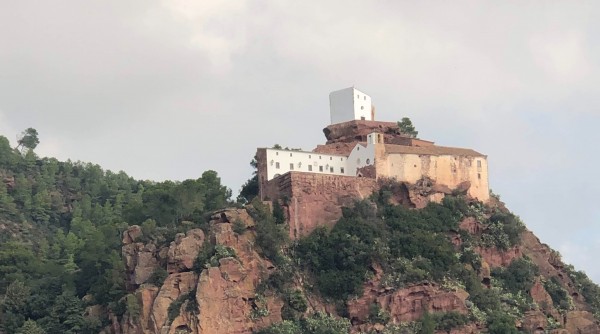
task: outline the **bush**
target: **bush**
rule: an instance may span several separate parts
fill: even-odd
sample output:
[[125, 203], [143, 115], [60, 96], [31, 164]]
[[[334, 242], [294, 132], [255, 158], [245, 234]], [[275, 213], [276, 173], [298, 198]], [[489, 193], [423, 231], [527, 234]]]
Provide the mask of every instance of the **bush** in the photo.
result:
[[377, 303], [372, 303], [369, 307], [369, 322], [382, 324], [384, 325], [388, 323], [390, 319], [390, 314], [381, 308], [379, 304]]
[[287, 231], [283, 225], [278, 225], [275, 221], [275, 219], [266, 206], [256, 199], [252, 203], [254, 210], [252, 213], [256, 222], [256, 243], [259, 247], [263, 255], [277, 264], [282, 263], [281, 248], [289, 241], [289, 237]]
[[167, 277], [168, 277], [168, 273], [165, 269], [161, 267], [157, 267], [152, 274], [148, 280], [148, 283], [150, 283], [158, 287], [162, 286], [162, 285]]
[[434, 317], [436, 325], [436, 330], [442, 330], [448, 332], [455, 328], [461, 327], [465, 325], [469, 322], [468, 316], [461, 314], [457, 312], [446, 312], [448, 313], [435, 314]]
[[544, 282], [544, 287], [545, 289], [551, 297], [552, 300], [555, 307], [564, 310], [571, 310], [571, 303], [568, 294], [566, 290], [562, 288], [560, 281], [556, 277], [552, 277]]

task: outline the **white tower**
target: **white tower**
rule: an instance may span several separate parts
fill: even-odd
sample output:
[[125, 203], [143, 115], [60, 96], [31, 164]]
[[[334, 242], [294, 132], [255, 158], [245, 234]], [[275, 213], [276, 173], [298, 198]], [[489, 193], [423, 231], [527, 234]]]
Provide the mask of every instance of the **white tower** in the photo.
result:
[[330, 108], [331, 124], [335, 124], [355, 120], [373, 120], [371, 97], [357, 89], [352, 87], [332, 92], [329, 94]]

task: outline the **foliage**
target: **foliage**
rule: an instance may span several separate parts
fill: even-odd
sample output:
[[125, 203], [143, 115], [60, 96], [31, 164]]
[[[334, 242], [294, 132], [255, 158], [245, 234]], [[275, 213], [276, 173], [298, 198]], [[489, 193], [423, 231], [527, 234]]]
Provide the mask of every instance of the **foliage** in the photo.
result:
[[284, 224], [286, 219], [285, 217], [285, 213], [279, 201], [273, 201], [273, 217], [276, 224]]
[[193, 266], [193, 270], [197, 273], [201, 273], [203, 269], [210, 267], [219, 267], [219, 260], [230, 257], [237, 258], [236, 253], [234, 249], [230, 247], [221, 245], [220, 244], [214, 245], [207, 241], [206, 241], [203, 246], [201, 250], [198, 254], [194, 262]]
[[581, 271], [576, 271], [572, 266], [568, 266], [565, 268], [568, 273], [575, 286], [580, 292], [580, 294], [584, 297], [586, 302], [590, 305], [596, 319], [600, 319], [600, 287], [591, 280], [585, 273]]
[[269, 208], [257, 199], [252, 202], [252, 206], [254, 210], [252, 213], [256, 222], [256, 243], [260, 248], [263, 255], [273, 261], [277, 264], [281, 263], [282, 259], [281, 250], [283, 245], [287, 243], [289, 239], [286, 226], [277, 224], [273, 215], [270, 211]]
[[518, 334], [519, 332], [515, 326], [515, 319], [511, 316], [503, 312], [497, 310], [490, 313], [488, 320], [488, 334]]
[[167, 270], [162, 267], [157, 267], [152, 274], [148, 280], [148, 283], [154, 284], [155, 286], [160, 287], [168, 276], [168, 274]]
[[420, 321], [420, 327], [419, 334], [434, 334], [435, 329], [436, 325], [435, 321], [426, 308], [423, 316]]
[[23, 325], [17, 332], [17, 334], [45, 334], [45, 331], [34, 321], [30, 319], [26, 321], [25, 321]]
[[520, 241], [521, 233], [525, 230], [525, 226], [517, 216], [509, 213], [503, 213], [497, 212], [490, 217], [487, 226], [487, 228], [482, 236], [482, 243], [484, 247], [497, 247], [498, 249], [505, 250], [511, 247], [518, 245]]
[[434, 321], [436, 324], [436, 330], [442, 330], [448, 332], [453, 329], [466, 325], [469, 321], [468, 316], [461, 314], [457, 312], [448, 312], [444, 313], [437, 313], [433, 315]]
[[388, 323], [390, 319], [390, 314], [381, 308], [379, 304], [377, 303], [372, 303], [369, 307], [369, 321], [372, 323], [377, 323], [384, 324], [384, 325]]
[[513, 260], [508, 267], [495, 269], [492, 272], [493, 276], [501, 280], [504, 287], [510, 292], [514, 293], [525, 292], [529, 292], [535, 281], [535, 277], [539, 274], [539, 270], [535, 264], [533, 264], [529, 258], [525, 257]]
[[22, 153], [24, 152], [26, 153], [35, 149], [40, 142], [38, 137], [38, 133], [36, 129], [32, 128], [28, 128], [22, 132], [17, 142], [18, 143], [17, 150], [20, 148]]
[[560, 282], [557, 277], [552, 276], [549, 280], [544, 281], [544, 287], [550, 296], [552, 300], [555, 307], [559, 309], [566, 310], [566, 311], [571, 310], [572, 306], [572, 301], [569, 296], [566, 290], [562, 287]]
[[[115, 173], [103, 170], [96, 164], [68, 161], [62, 162], [52, 158], [38, 158], [32, 151], [39, 142], [37, 132], [28, 130], [22, 136], [17, 150], [13, 149], [5, 137], [0, 136], [0, 180], [7, 179], [11, 182], [0, 182], [0, 220], [4, 228], [0, 232], [0, 331], [11, 334], [27, 326], [37, 325], [48, 334], [65, 333], [99, 332], [100, 322], [83, 318], [84, 311], [83, 296], [91, 304], [100, 304], [118, 316], [135, 309], [125, 289], [125, 268], [121, 256], [121, 234], [130, 225], [142, 225], [143, 240], [167, 244], [179, 232], [184, 232], [181, 221], [190, 221], [197, 226], [205, 225], [207, 212], [227, 206], [232, 192], [222, 185], [215, 171], [206, 171], [197, 180], [155, 182], [134, 180], [123, 172]], [[156, 285], [163, 279], [165, 273], [158, 270], [152, 279]]]
[[294, 321], [286, 320], [280, 323], [274, 324], [268, 327], [258, 331], [254, 334], [348, 334], [351, 325], [349, 320], [344, 318], [338, 318], [318, 312], [309, 317]]
[[411, 120], [407, 117], [404, 117], [397, 123], [400, 129], [400, 132], [409, 136], [413, 138], [417, 137], [418, 133], [413, 125]]

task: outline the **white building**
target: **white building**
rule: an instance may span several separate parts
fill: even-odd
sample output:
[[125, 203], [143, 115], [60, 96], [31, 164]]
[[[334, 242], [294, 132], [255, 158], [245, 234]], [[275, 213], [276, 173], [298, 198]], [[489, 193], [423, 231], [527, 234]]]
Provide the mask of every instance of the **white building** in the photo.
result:
[[374, 146], [377, 134], [373, 133], [368, 136], [368, 142], [365, 144], [357, 143], [348, 156], [342, 155], [325, 154], [306, 151], [288, 150], [267, 148], [262, 150], [265, 150], [266, 172], [266, 180], [270, 180], [291, 171], [315, 173], [333, 175], [357, 176], [358, 169], [374, 164], [375, 152]]
[[355, 120], [369, 120], [373, 122], [374, 118], [371, 97], [368, 95], [353, 87], [348, 88], [332, 92], [329, 96], [330, 106], [331, 124], [335, 124]]

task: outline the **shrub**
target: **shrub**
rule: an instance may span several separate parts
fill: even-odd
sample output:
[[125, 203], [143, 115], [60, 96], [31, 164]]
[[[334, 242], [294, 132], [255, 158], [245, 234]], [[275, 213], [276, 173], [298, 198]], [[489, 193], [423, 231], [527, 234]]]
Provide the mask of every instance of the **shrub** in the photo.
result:
[[148, 283], [150, 283], [158, 287], [160, 287], [168, 276], [168, 272], [164, 268], [160, 267], [157, 267], [152, 274], [148, 280]]
[[447, 313], [435, 314], [434, 317], [435, 321], [437, 330], [442, 330], [448, 332], [455, 328], [461, 327], [469, 322], [468, 316], [461, 314], [457, 312], [445, 312]]
[[382, 324], [384, 325], [388, 323], [390, 319], [390, 314], [381, 308], [379, 304], [377, 303], [372, 303], [369, 307], [369, 321], [372, 323], [377, 323]]

